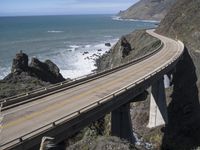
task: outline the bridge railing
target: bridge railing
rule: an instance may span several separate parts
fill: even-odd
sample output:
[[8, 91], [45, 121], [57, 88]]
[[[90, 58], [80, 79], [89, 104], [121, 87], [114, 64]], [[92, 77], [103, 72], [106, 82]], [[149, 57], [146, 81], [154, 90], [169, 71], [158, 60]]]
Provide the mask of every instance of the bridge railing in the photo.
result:
[[58, 92], [77, 86], [85, 83], [102, 77], [122, 69], [139, 62], [143, 60], [148, 58], [158, 52], [163, 47], [163, 43], [160, 41], [159, 40], [159, 44], [156, 49], [136, 59], [129, 61], [128, 63], [122, 64], [114, 68], [108, 69], [100, 72], [96, 72], [86, 75], [76, 78], [75, 78], [70, 81], [66, 81], [51, 85], [46, 87], [42, 87], [38, 89], [33, 90], [29, 92], [24, 93], [10, 97], [3, 99], [0, 100], [0, 103], [4, 104], [2, 109], [3, 111], [20, 105], [23, 104], [33, 101]]
[[127, 91], [128, 90], [133, 88], [141, 83], [146, 80], [150, 78], [156, 74], [162, 71], [167, 68], [175, 62], [180, 58], [182, 54], [176, 54], [172, 59], [167, 62], [162, 66], [159, 67], [159, 69], [153, 71], [143, 77], [142, 77], [133, 83], [130, 84], [112, 93], [107, 96], [96, 101], [84, 107], [69, 114], [50, 123], [45, 125], [22, 136], [2, 145], [0, 145], [0, 147], [7, 147], [14, 146], [21, 143], [26, 140], [31, 139], [29, 138], [34, 137], [46, 132], [57, 126], [66, 122], [88, 111], [109, 101], [116, 97], [117, 96]]

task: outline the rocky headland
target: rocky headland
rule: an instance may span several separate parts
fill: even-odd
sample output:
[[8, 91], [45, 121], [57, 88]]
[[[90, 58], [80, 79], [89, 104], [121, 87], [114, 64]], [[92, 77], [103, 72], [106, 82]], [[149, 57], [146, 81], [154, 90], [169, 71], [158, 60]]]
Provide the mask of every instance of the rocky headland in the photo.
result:
[[176, 0], [140, 0], [140, 1], [130, 7], [126, 10], [125, 11], [121, 11], [118, 15], [121, 19], [128, 19], [145, 20], [154, 20], [159, 21], [164, 18], [167, 13], [170, 9], [173, 4], [174, 4]]
[[29, 60], [28, 55], [22, 52], [21, 52], [17, 54], [13, 60], [12, 64], [11, 73], [7, 75], [4, 79], [0, 81], [0, 88], [1, 86], [0, 94], [0, 98], [4, 98], [9, 97], [15, 95], [33, 90], [41, 87], [46, 86], [60, 82], [65, 81], [65, 80], [61, 74], [59, 69], [56, 64], [49, 60], [44, 61], [46, 62], [41, 62], [40, 60], [36, 58], [32, 58], [30, 63], [29, 65]]

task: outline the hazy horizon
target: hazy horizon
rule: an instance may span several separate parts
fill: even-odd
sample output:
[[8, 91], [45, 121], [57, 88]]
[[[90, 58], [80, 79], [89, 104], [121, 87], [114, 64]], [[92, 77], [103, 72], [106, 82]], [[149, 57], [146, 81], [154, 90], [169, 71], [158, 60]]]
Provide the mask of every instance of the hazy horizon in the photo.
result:
[[31, 1], [23, 0], [2, 0], [0, 3], [0, 15], [1, 17], [6, 16], [36, 16], [57, 15], [80, 15], [101, 14], [115, 14], [119, 12], [120, 10], [124, 10], [135, 3], [140, 0], [108, 0], [110, 1], [104, 0], [66, 0], [42, 0], [44, 1], [36, 0], [29, 0]]

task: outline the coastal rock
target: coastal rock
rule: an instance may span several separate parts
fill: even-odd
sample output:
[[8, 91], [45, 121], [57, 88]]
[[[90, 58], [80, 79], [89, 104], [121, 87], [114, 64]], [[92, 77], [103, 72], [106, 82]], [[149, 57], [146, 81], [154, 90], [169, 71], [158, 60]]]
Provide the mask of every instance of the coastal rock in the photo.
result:
[[123, 58], [127, 56], [128, 56], [131, 51], [132, 50], [131, 45], [126, 39], [125, 37], [122, 37], [121, 41], [122, 55]]
[[111, 47], [111, 43], [105, 43], [105, 46], [110, 47]]
[[30, 65], [31, 75], [32, 75], [37, 77], [43, 81], [50, 82], [50, 83], [54, 83], [61, 82], [65, 80], [60, 73], [60, 71], [56, 64], [55, 64], [51, 61], [50, 60], [46, 60], [44, 63], [40, 61], [36, 58], [32, 58]]
[[[29, 56], [24, 53], [20, 52], [21, 53], [16, 54], [16, 56], [13, 60], [11, 71], [11, 73], [6, 76], [3, 80], [0, 80], [0, 88], [1, 86], [0, 94], [0, 98], [4, 98], [29, 91], [52, 84], [60, 82], [65, 80], [60, 73], [60, 71], [58, 67], [52, 61], [48, 60], [44, 62], [39, 61], [37, 58], [33, 58], [30, 65], [28, 65], [28, 57]], [[68, 82], [71, 79], [67, 79]]]
[[13, 60], [11, 71], [13, 73], [20, 73], [24, 71], [27, 71], [28, 69], [28, 55], [27, 55], [21, 51], [20, 53], [16, 54], [15, 58]]
[[87, 52], [83, 52], [83, 55], [89, 54], [89, 52], [85, 51]]
[[60, 76], [60, 70], [56, 64], [54, 64], [51, 60], [47, 60], [44, 62], [48, 67], [50, 72], [53, 72], [51, 73], [58, 77]]

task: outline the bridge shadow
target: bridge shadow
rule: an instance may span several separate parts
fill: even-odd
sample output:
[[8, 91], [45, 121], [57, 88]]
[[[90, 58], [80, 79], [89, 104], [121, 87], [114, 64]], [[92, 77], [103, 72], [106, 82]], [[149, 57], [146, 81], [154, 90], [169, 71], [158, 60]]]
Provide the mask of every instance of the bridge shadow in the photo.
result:
[[169, 121], [167, 126], [163, 129], [164, 135], [162, 145], [162, 150], [190, 150], [200, 145], [200, 108], [198, 91], [196, 69], [192, 59], [189, 53], [187, 48], [185, 48], [183, 59], [179, 61], [173, 74], [173, 92], [171, 96], [172, 100], [168, 107], [168, 113]]

